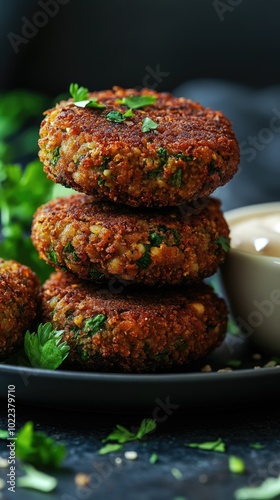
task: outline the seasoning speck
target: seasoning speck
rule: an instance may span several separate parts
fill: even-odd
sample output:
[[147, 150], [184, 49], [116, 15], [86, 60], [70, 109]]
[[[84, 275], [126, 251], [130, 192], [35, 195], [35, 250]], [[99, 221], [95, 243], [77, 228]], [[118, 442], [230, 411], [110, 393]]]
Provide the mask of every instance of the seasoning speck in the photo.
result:
[[128, 460], [135, 460], [139, 457], [138, 456], [137, 452], [132, 450], [133, 451], [126, 451], [124, 454], [125, 458]]
[[212, 369], [211, 365], [207, 364], [205, 366], [201, 368], [201, 372], [211, 372], [212, 370]]
[[89, 485], [91, 479], [90, 476], [84, 473], [79, 473], [75, 475], [75, 484], [79, 487], [84, 487]]

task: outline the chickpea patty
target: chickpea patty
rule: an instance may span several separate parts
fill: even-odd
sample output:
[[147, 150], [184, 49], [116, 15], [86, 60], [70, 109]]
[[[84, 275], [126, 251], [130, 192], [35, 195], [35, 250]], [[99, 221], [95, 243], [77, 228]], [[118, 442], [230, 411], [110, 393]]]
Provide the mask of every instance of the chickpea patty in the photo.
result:
[[[111, 90], [90, 93], [89, 97], [98, 107], [79, 107], [85, 103], [74, 103], [72, 99], [61, 102], [46, 112], [46, 116], [40, 127], [39, 156], [44, 165], [44, 169], [50, 179], [78, 191], [134, 206], [173, 206], [209, 195], [218, 187], [227, 183], [237, 171], [239, 160], [239, 146], [230, 123], [222, 113], [202, 106], [188, 99], [175, 97], [168, 93], [160, 93], [146, 88], [140, 91], [115, 87]], [[135, 101], [138, 96], [153, 96], [156, 102], [129, 111], [130, 97]]]
[[151, 372], [167, 370], [187, 364], [191, 361], [200, 358], [220, 344], [224, 338], [227, 324], [227, 310], [224, 300], [216, 296], [211, 287], [203, 284], [189, 288], [177, 287], [162, 288], [160, 294], [153, 288], [127, 288], [117, 294], [69, 275], [59, 272], [52, 275], [44, 284], [41, 291], [42, 317], [43, 322], [50, 321], [55, 328], [64, 329], [63, 340], [69, 344], [70, 352], [67, 362], [72, 366], [76, 365], [87, 370], [137, 372]]
[[56, 268], [72, 272], [81, 278], [95, 280], [115, 278], [129, 282], [151, 285], [190, 283], [198, 281], [213, 274], [224, 260], [229, 242], [229, 229], [220, 209], [220, 201], [211, 197], [199, 200], [193, 205], [157, 209], [133, 208], [109, 202], [98, 201], [92, 196], [78, 194], [71, 196], [53, 200], [42, 206], [35, 213], [32, 226], [32, 240], [41, 257], [49, 264]]
[[15, 351], [23, 342], [24, 335], [26, 331], [34, 326], [34, 321], [37, 315], [38, 297], [40, 286], [37, 276], [32, 272], [30, 268], [11, 260], [6, 261], [0, 258], [0, 359], [2, 360]]

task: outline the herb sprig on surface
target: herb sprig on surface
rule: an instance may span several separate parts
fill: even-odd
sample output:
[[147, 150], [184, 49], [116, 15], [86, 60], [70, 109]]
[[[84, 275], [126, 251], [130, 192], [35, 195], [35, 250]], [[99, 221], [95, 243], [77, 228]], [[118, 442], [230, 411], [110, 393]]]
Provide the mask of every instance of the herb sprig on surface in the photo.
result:
[[37, 333], [26, 332], [24, 340], [24, 347], [25, 353], [32, 367], [48, 369], [55, 369], [62, 364], [68, 355], [70, 348], [66, 342], [61, 342], [64, 331], [53, 329], [51, 323], [45, 323], [38, 326]]
[[89, 90], [85, 87], [80, 86], [76, 83], [71, 83], [69, 88], [69, 92], [71, 96], [72, 96], [74, 100], [74, 104], [79, 107], [85, 108], [86, 107], [90, 107], [94, 108], [103, 109], [106, 107], [104, 104], [98, 103], [98, 99], [94, 97], [89, 99]]
[[124, 444], [131, 441], [140, 440], [147, 434], [153, 431], [156, 427], [156, 420], [154, 419], [145, 418], [143, 419], [137, 432], [135, 433], [120, 425], [116, 425], [115, 429], [105, 438], [101, 441], [107, 444], [99, 450], [99, 454], [102, 455], [121, 450]]

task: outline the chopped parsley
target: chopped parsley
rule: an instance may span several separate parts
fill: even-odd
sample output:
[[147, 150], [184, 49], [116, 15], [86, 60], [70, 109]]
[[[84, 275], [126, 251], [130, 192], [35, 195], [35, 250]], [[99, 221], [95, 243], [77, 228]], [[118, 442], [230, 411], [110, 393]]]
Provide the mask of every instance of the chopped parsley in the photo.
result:
[[117, 123], [121, 123], [121, 122], [125, 121], [126, 118], [122, 112], [112, 110], [106, 115], [106, 119], [109, 121]]
[[221, 452], [225, 452], [225, 444], [220, 437], [215, 441], [206, 442], [200, 443], [189, 443], [185, 445], [192, 448], [196, 448], [201, 450], [212, 451]]
[[78, 256], [74, 248], [74, 247], [70, 241], [65, 245], [64, 250], [64, 252], [68, 254], [68, 253], [72, 254], [74, 262], [78, 260]]
[[120, 425], [116, 425], [115, 429], [105, 438], [101, 441], [104, 443], [109, 443], [103, 447], [99, 450], [99, 454], [102, 455], [122, 449], [123, 445], [128, 442], [136, 440], [141, 440], [147, 434], [153, 431], [156, 427], [156, 420], [154, 419], [145, 418], [143, 419], [137, 432], [135, 433]]
[[73, 99], [77, 102], [86, 100], [88, 97], [89, 90], [88, 89], [84, 87], [80, 87], [77, 83], [71, 83], [69, 89], [70, 94]]
[[17, 486], [23, 488], [28, 488], [45, 493], [52, 492], [56, 487], [58, 482], [56, 478], [35, 469], [32, 465], [26, 464], [21, 467], [26, 474], [17, 478]]
[[150, 232], [149, 236], [149, 240], [152, 246], [159, 247], [160, 247], [161, 243], [165, 240], [165, 236], [157, 233], [158, 232]]
[[52, 152], [52, 155], [51, 164], [55, 166], [60, 156], [60, 151], [59, 153], [60, 148], [58, 145], [57, 148], [56, 146]]
[[64, 330], [57, 330], [53, 328], [51, 323], [45, 323], [38, 326], [37, 332], [30, 333], [28, 329], [25, 334], [24, 341], [24, 350], [29, 362], [32, 367], [48, 369], [55, 369], [62, 364], [68, 355], [70, 348], [67, 343], [62, 341]]
[[160, 147], [157, 151], [157, 153], [161, 161], [160, 163], [161, 165], [165, 165], [167, 163], [169, 155], [167, 149], [163, 147]]
[[250, 447], [250, 448], [258, 450], [265, 448], [265, 445], [261, 445], [263, 444], [256, 442], [258, 443], [253, 443], [249, 445]]
[[264, 480], [259, 486], [245, 487], [237, 489], [234, 493], [234, 498], [237, 500], [270, 500], [278, 498], [280, 494], [280, 476], [276, 477], [270, 477]]
[[156, 97], [149, 95], [143, 96], [145, 95], [133, 95], [129, 97], [125, 97], [120, 100], [117, 100], [117, 103], [126, 105], [127, 107], [131, 109], [135, 109], [154, 104], [154, 103], [157, 99]]
[[158, 454], [154, 452], [154, 454], [153, 452], [149, 459], [149, 461], [151, 464], [155, 464], [158, 460]]
[[147, 132], [151, 130], [155, 130], [158, 126], [158, 124], [148, 117], [145, 117], [142, 123], [142, 132], [146, 133]]
[[229, 459], [228, 464], [230, 472], [234, 473], [235, 474], [243, 474], [245, 471], [245, 464], [243, 460], [239, 457], [232, 455], [228, 457], [230, 458]]
[[92, 336], [96, 334], [101, 328], [101, 326], [105, 326], [103, 324], [106, 319], [106, 316], [103, 314], [99, 314], [85, 321], [84, 327], [84, 331]]
[[181, 187], [183, 183], [182, 180], [183, 174], [183, 170], [180, 168], [173, 173], [172, 174], [169, 180], [169, 184], [173, 187]]
[[54, 249], [54, 245], [51, 245], [48, 252], [46, 252], [46, 255], [50, 262], [54, 263], [55, 264], [59, 263], [58, 262], [58, 261], [56, 253]]
[[36, 466], [41, 467], [55, 468], [59, 466], [66, 456], [66, 449], [64, 444], [55, 442], [51, 437], [49, 437], [44, 433], [39, 431], [37, 432], [34, 431], [34, 425], [32, 421], [28, 421], [19, 431], [16, 436], [16, 456], [21, 460]]
[[145, 250], [144, 254], [136, 262], [137, 265], [142, 269], [147, 269], [151, 263], [152, 261], [150, 253], [150, 245], [148, 244], [144, 244]]
[[76, 83], [71, 83], [70, 86], [69, 91], [74, 100], [74, 104], [79, 107], [85, 108], [88, 107], [103, 109], [106, 107], [104, 104], [96, 102], [98, 101], [97, 97], [94, 97], [89, 99], [89, 91], [88, 89], [84, 87], [78, 87], [80, 86]]
[[230, 248], [230, 241], [228, 237], [220, 236], [215, 241], [215, 243], [220, 245], [225, 252], [228, 252]]
[[74, 103], [77, 107], [86, 108], [90, 108], [105, 109], [106, 107], [104, 104], [100, 103], [97, 102], [97, 98], [93, 97], [95, 98], [93, 98], [86, 100], [74, 102]]

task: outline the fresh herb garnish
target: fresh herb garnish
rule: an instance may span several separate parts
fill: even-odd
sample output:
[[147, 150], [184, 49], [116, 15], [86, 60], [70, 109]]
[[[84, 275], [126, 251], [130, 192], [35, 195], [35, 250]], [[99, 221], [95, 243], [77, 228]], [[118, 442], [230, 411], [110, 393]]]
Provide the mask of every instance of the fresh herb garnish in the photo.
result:
[[133, 109], [141, 108], [145, 106], [154, 104], [157, 99], [158, 98], [150, 95], [143, 96], [145, 95], [133, 95], [129, 97], [125, 97], [120, 100], [117, 100], [117, 103], [126, 105], [128, 108]]
[[250, 447], [250, 448], [258, 450], [265, 448], [265, 445], [262, 444], [257, 442], [258, 443], [253, 443], [249, 445]]
[[125, 121], [126, 118], [122, 112], [112, 110], [106, 115], [106, 119], [109, 121], [117, 123], [121, 123], [121, 122]]
[[104, 455], [110, 453], [111, 453], [122, 450], [123, 446], [122, 444], [113, 443], [109, 443], [103, 447], [98, 451], [99, 455]]
[[153, 452], [149, 459], [149, 461], [151, 464], [155, 464], [158, 460], [158, 454], [154, 452], [154, 454]]
[[181, 471], [177, 468], [172, 468], [171, 471], [171, 473], [175, 479], [180, 480], [183, 478], [183, 475]]
[[58, 482], [56, 478], [51, 476], [36, 469], [31, 465], [26, 464], [22, 466], [23, 471], [27, 474], [25, 476], [21, 476], [17, 478], [17, 485], [18, 487], [34, 489], [34, 490], [46, 493], [52, 492], [56, 487]]
[[16, 436], [16, 457], [23, 461], [39, 467], [50, 468], [55, 468], [59, 466], [66, 456], [66, 449], [64, 444], [60, 443], [56, 443], [54, 439], [39, 431], [37, 432], [34, 431], [34, 425], [32, 421], [28, 421], [19, 431]]
[[32, 367], [51, 369], [56, 369], [65, 360], [69, 353], [69, 347], [66, 342], [61, 342], [64, 331], [53, 329], [51, 322], [38, 325], [37, 333], [27, 331], [24, 338], [24, 347], [25, 353]]
[[228, 463], [230, 472], [234, 473], [235, 474], [243, 474], [245, 471], [245, 464], [243, 460], [239, 457], [232, 455], [228, 457], [230, 458], [229, 459]]
[[220, 236], [215, 241], [215, 243], [220, 245], [225, 252], [228, 252], [230, 248], [230, 241], [228, 237]]
[[77, 107], [86, 108], [91, 108], [104, 109], [107, 107], [103, 104], [98, 102], [97, 98], [93, 97], [95, 98], [93, 98], [86, 100], [74, 102], [74, 103]]
[[88, 89], [84, 87], [79, 87], [78, 83], [71, 83], [70, 86], [69, 91], [74, 100], [74, 104], [79, 107], [85, 108], [87, 107], [91, 107], [100, 109], [104, 109], [106, 106], [103, 104], [96, 102], [98, 101], [97, 97], [94, 97], [89, 99], [89, 91]]
[[69, 89], [70, 94], [76, 102], [87, 100], [89, 91], [87, 88], [81, 86], [81, 87], [76, 83], [71, 83]]
[[220, 437], [215, 441], [206, 442], [200, 443], [189, 443], [185, 445], [192, 448], [196, 448], [202, 450], [210, 451], [225, 452], [225, 444]]
[[147, 132], [151, 130], [155, 130], [158, 126], [158, 124], [148, 117], [145, 117], [142, 123], [142, 132], [146, 133]]
[[120, 425], [116, 425], [115, 429], [105, 438], [101, 441], [108, 444], [99, 450], [99, 454], [103, 455], [114, 451], [118, 451], [122, 449], [122, 445], [128, 442], [136, 440], [141, 440], [147, 434], [153, 431], [156, 427], [156, 420], [147, 418], [143, 419], [137, 432], [135, 433]]
[[106, 319], [106, 316], [103, 314], [98, 314], [98, 315], [85, 321], [84, 327], [84, 331], [92, 336], [96, 334], [100, 329]]
[[237, 489], [234, 493], [235, 500], [272, 500], [278, 498], [280, 494], [280, 477], [269, 477], [262, 483], [258, 486], [253, 487], [245, 487]]

